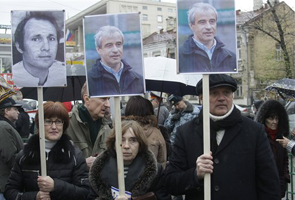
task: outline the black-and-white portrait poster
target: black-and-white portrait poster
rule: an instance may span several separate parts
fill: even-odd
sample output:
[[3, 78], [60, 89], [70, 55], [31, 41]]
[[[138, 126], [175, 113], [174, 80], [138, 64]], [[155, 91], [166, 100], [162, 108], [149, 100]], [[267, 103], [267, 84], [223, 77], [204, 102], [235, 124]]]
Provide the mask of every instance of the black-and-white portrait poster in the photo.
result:
[[84, 16], [84, 34], [85, 54], [87, 73], [87, 79], [89, 96], [118, 96], [139, 95], [145, 93], [145, 83], [143, 65], [140, 13], [127, 13], [125, 14], [113, 14], [89, 16]]
[[12, 48], [13, 64], [12, 68], [13, 80], [16, 86], [21, 87], [52, 87], [67, 86], [66, 77], [65, 52], [64, 39], [65, 11], [18, 11], [11, 11], [12, 33]]
[[237, 73], [236, 45], [235, 6], [235, 0], [177, 0], [178, 22], [177, 26], [178, 30], [177, 40], [178, 46], [178, 69], [179, 73], [198, 73], [202, 74], [219, 73]]

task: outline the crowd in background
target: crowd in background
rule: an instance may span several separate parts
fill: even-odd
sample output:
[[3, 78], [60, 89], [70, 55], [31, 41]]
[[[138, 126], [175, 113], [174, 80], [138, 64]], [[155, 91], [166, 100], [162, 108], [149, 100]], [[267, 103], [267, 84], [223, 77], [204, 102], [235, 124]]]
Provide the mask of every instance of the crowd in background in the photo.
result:
[[[43, 104], [44, 114], [45, 147], [47, 171], [47, 176], [41, 176], [40, 166], [39, 127], [38, 110], [34, 122], [34, 132], [30, 132], [30, 122], [20, 96], [16, 101], [12, 98], [8, 98], [0, 102], [0, 126], [1, 130], [0, 147], [0, 199], [38, 199], [115, 199], [120, 200], [131, 199], [184, 199], [204, 199], [203, 187], [204, 175], [210, 172], [212, 183], [212, 199], [280, 199], [284, 197], [287, 186], [290, 182], [288, 153], [295, 155], [295, 142], [291, 136], [295, 137], [295, 130], [290, 135], [288, 116], [284, 107], [280, 102], [273, 100], [255, 102], [255, 119], [243, 117], [233, 103], [233, 93], [237, 87], [235, 80], [228, 75], [210, 75], [210, 114], [211, 154], [203, 153], [203, 111], [201, 106], [194, 105], [181, 96], [170, 94], [167, 100], [170, 106], [164, 105], [163, 98], [154, 91], [148, 100], [142, 96], [131, 96], [124, 108], [122, 119], [122, 146], [126, 195], [122, 196], [118, 195], [118, 172], [116, 166], [116, 157], [114, 119], [111, 115], [109, 98], [88, 98], [86, 82], [81, 91], [82, 103], [74, 104], [49, 101]], [[196, 91], [201, 101], [203, 101], [202, 80], [196, 85]]]

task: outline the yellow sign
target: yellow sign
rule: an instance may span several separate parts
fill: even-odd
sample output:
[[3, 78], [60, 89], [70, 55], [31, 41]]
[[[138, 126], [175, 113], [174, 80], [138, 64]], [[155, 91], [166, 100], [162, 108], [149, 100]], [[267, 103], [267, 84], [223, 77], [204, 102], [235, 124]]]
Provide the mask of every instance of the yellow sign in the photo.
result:
[[74, 41], [66, 41], [66, 46], [71, 47], [72, 45], [72, 47], [76, 46], [76, 42]]
[[78, 64], [83, 65], [83, 60], [81, 61], [82, 60], [75, 61], [71, 61], [67, 60], [66, 63], [66, 64], [71, 65], [77, 65]]
[[0, 44], [11, 44], [11, 38], [0, 38]]

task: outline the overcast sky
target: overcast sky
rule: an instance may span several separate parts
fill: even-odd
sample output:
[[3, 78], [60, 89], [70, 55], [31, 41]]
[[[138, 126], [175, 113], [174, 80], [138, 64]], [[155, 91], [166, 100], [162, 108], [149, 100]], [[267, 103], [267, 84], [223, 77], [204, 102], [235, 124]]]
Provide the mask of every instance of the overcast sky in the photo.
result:
[[[1, 0], [0, 9], [0, 25], [10, 25], [10, 17], [11, 19], [10, 12], [12, 10], [58, 10], [58, 9], [62, 10], [66, 10], [66, 19], [73, 16], [78, 13], [89, 7], [100, 0]], [[236, 0], [236, 9], [240, 9], [243, 11], [247, 11], [252, 10], [253, 6], [253, 0]], [[295, 0], [285, 0], [286, 3], [295, 10]], [[171, 2], [176, 3], [176, 0], [162, 0], [162, 2]]]

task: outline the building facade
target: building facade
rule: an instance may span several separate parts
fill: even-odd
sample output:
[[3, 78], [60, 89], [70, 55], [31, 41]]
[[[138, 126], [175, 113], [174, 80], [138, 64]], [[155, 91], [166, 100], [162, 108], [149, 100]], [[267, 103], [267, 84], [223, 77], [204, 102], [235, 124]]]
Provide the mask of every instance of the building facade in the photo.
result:
[[176, 18], [176, 4], [172, 3], [166, 3], [158, 1], [146, 0], [139, 1], [135, 0], [102, 0], [85, 10], [67, 20], [66, 21], [66, 28], [70, 30], [74, 35], [76, 46], [72, 48], [68, 48], [67, 52], [84, 52], [83, 35], [83, 17], [87, 15], [113, 14], [120, 13], [127, 13], [138, 12], [141, 14], [142, 38], [143, 38], [155, 32], [159, 32], [161, 30], [165, 30], [167, 26], [167, 22], [166, 19], [171, 18]]
[[271, 1], [272, 4], [277, 16], [283, 31], [279, 35], [278, 27], [273, 16], [270, 6], [267, 4], [262, 5], [259, 9], [249, 12], [245, 12], [237, 11], [237, 46], [239, 69], [239, 73], [233, 76], [238, 80], [239, 88], [236, 95], [236, 98], [243, 100], [244, 104], [248, 105], [252, 104], [254, 100], [266, 100], [270, 98], [276, 98], [276, 94], [263, 90], [266, 86], [281, 78], [286, 78], [288, 75], [286, 71], [286, 63], [282, 49], [282, 44], [283, 40], [287, 49], [290, 60], [290, 69], [294, 79], [295, 40], [295, 13], [285, 2]]

